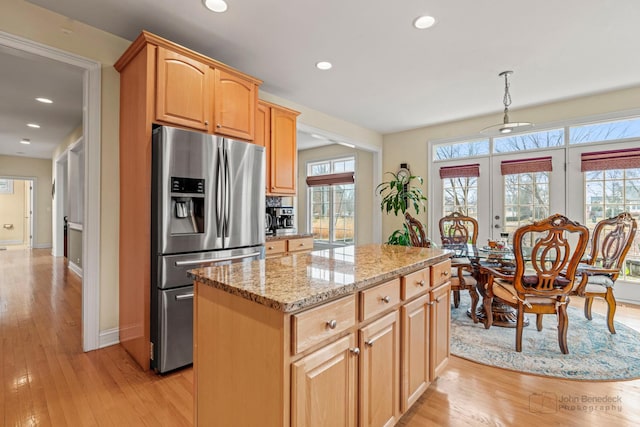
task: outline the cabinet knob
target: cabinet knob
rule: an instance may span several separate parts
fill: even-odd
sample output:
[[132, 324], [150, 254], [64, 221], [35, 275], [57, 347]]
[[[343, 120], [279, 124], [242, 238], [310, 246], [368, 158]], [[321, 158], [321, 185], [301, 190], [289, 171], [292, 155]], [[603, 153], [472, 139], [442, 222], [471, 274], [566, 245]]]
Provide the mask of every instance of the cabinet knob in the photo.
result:
[[423, 287], [427, 284], [426, 283], [425, 280], [421, 280], [416, 283], [420, 286]]
[[446, 276], [450, 275], [449, 274], [449, 271], [443, 271], [441, 274], [441, 275]]
[[334, 319], [331, 320], [326, 322], [327, 326], [331, 329], [335, 329], [337, 325], [337, 321]]
[[389, 303], [391, 300], [390, 296], [385, 296], [381, 298], [382, 302], [387, 303]]
[[203, 123], [207, 126], [210, 124], [208, 123], [210, 122], [206, 121]]
[[275, 249], [274, 248], [273, 246], [270, 246], [266, 249], [271, 250]]
[[367, 340], [364, 342], [367, 346], [372, 347], [374, 344], [374, 340]]
[[302, 246], [300, 247], [304, 246], [304, 243], [299, 243], [299, 246]]
[[216, 126], [217, 128], [221, 128], [221, 124], [217, 124]]
[[349, 349], [351, 353], [355, 355], [359, 355], [360, 353], [360, 349], [357, 347], [353, 348], [351, 348]]

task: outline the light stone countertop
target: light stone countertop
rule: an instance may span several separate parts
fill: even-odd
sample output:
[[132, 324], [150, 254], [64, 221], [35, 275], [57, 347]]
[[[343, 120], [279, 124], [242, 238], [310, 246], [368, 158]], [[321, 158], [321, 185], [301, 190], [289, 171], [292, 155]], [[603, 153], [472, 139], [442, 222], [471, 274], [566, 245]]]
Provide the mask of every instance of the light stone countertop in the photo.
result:
[[374, 284], [400, 276], [447, 259], [452, 255], [448, 252], [433, 248], [423, 248], [373, 244], [316, 251], [270, 259], [190, 270], [189, 276], [197, 281], [283, 312], [292, 312], [349, 294]]

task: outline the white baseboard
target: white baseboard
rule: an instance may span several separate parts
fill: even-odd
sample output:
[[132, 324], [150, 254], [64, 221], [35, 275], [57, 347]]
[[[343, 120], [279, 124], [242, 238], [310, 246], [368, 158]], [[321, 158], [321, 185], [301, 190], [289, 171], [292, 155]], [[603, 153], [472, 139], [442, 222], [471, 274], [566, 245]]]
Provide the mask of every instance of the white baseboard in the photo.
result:
[[0, 240], [0, 245], [12, 245], [21, 244], [24, 242], [21, 240]]
[[114, 345], [119, 343], [119, 328], [113, 328], [99, 332], [99, 339], [98, 348], [103, 348], [109, 346]]
[[82, 268], [70, 261], [68, 263], [68, 268], [73, 272], [79, 276], [81, 279], [83, 276], [83, 272]]
[[52, 248], [52, 244], [50, 243], [39, 243], [33, 245], [32, 248], [37, 249], [41, 249]]

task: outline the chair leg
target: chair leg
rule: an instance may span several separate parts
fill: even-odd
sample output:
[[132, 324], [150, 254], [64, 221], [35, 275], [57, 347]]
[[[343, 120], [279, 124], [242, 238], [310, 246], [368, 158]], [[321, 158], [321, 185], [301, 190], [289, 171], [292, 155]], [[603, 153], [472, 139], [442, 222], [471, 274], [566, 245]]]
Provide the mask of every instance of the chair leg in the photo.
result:
[[522, 349], [522, 339], [524, 323], [524, 308], [521, 302], [519, 302], [517, 311], [516, 332], [516, 351], [521, 353]]
[[538, 331], [542, 331], [543, 327], [542, 323], [543, 319], [543, 314], [539, 313], [537, 313], [536, 316], [536, 323], [537, 329]]
[[567, 339], [568, 319], [566, 309], [566, 304], [559, 304], [557, 308], [558, 326], [558, 338], [560, 349], [563, 354], [568, 354], [569, 352], [567, 344]]
[[591, 310], [593, 302], [593, 297], [587, 297], [589, 296], [585, 297], [584, 314], [586, 319], [591, 320], [592, 320]]
[[458, 290], [454, 290], [453, 293], [454, 307], [457, 308], [459, 307], [460, 299], [460, 291]]
[[479, 297], [475, 287], [471, 287], [473, 288], [469, 289], [469, 293], [471, 298], [471, 308], [470, 306], [471, 313], [471, 317], [474, 323], [478, 323], [478, 319], [476, 313], [476, 311], [477, 305], [479, 301]]
[[616, 303], [615, 298], [613, 294], [613, 288], [609, 287], [606, 292], [605, 299], [607, 303], [608, 308], [607, 309], [607, 320], [608, 328], [611, 334], [615, 334], [616, 332], [614, 326], [614, 317], [616, 310]]
[[483, 305], [485, 313], [485, 320], [484, 325], [486, 329], [489, 329], [492, 325], [493, 316], [492, 309], [492, 302], [493, 298], [484, 296], [483, 301]]

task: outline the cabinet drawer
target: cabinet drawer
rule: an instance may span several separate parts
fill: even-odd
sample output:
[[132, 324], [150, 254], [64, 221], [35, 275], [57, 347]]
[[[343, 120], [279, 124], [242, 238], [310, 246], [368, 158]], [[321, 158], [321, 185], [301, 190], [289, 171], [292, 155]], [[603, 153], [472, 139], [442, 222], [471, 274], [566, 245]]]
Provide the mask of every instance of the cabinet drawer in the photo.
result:
[[280, 255], [286, 253], [286, 240], [276, 240], [274, 241], [267, 241], [265, 245], [265, 254], [267, 257], [275, 255]]
[[431, 266], [431, 286], [434, 287], [446, 282], [450, 280], [451, 268], [451, 262], [452, 261], [448, 260]]
[[383, 312], [399, 303], [400, 299], [400, 279], [398, 278], [373, 287], [360, 292], [360, 320], [364, 321], [378, 314]]
[[425, 268], [409, 274], [401, 278], [402, 290], [402, 299], [407, 300], [415, 296], [428, 291], [430, 287], [430, 279], [429, 268]]
[[288, 240], [288, 252], [292, 252], [308, 250], [313, 250], [313, 237], [306, 237], [308, 238], [292, 239]]
[[356, 317], [356, 295], [351, 295], [336, 301], [331, 302], [316, 308], [299, 313], [292, 316], [292, 353], [296, 354], [303, 351], [324, 340], [333, 336], [337, 336], [341, 332], [347, 330], [355, 325]]

